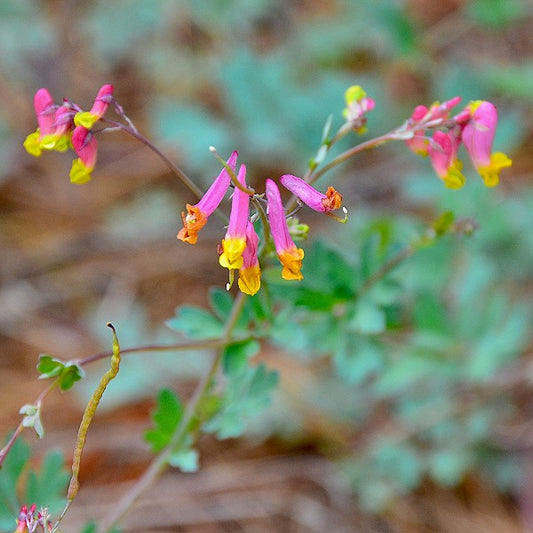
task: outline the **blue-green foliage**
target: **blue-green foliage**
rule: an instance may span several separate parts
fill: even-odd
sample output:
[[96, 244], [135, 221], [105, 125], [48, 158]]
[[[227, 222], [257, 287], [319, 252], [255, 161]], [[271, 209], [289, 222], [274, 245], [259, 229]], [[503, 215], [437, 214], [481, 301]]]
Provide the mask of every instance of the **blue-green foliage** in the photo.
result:
[[[170, 444], [173, 436], [184, 415], [184, 409], [182, 404], [178, 397], [169, 389], [163, 389], [159, 392], [157, 404], [157, 409], [152, 415], [153, 427], [145, 432], [144, 437], [146, 441], [150, 444], [152, 452], [157, 453]], [[187, 429], [183, 433], [183, 438], [178, 442], [169, 459], [169, 463], [173, 466], [179, 468], [184, 472], [195, 472], [198, 468], [198, 452], [192, 448], [193, 441], [190, 432], [194, 433], [196, 424], [195, 420], [191, 420]]]
[[57, 513], [65, 503], [65, 492], [70, 475], [65, 466], [64, 456], [61, 452], [52, 450], [45, 455], [38, 471], [29, 468], [28, 462], [30, 458], [30, 446], [18, 438], [4, 462], [0, 471], [0, 531], [13, 531], [14, 525], [22, 505], [36, 504], [37, 508], [46, 507], [51, 514]]

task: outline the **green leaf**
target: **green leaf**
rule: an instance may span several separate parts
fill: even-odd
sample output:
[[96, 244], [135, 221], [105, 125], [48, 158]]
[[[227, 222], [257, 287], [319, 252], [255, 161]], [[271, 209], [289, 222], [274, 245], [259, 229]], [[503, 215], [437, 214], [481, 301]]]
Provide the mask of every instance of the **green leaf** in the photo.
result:
[[170, 329], [183, 334], [187, 337], [193, 339], [215, 339], [223, 336], [224, 327], [221, 321], [207, 311], [198, 307], [192, 306], [181, 306], [176, 311], [176, 316], [168, 320], [166, 324]]
[[69, 361], [65, 362], [46, 354], [40, 354], [37, 369], [40, 374], [39, 379], [46, 379], [55, 377], [59, 377], [59, 386], [61, 390], [65, 391], [71, 388], [75, 382], [81, 379], [86, 375], [82, 367], [74, 361]]
[[51, 515], [57, 512], [64, 506], [67, 485], [70, 478], [70, 472], [66, 469], [64, 457], [61, 451], [56, 450], [47, 453], [38, 472], [31, 471], [28, 476], [26, 492], [26, 501], [36, 503], [38, 507], [47, 507]]
[[0, 529], [12, 531], [15, 517], [19, 515], [20, 505], [17, 496], [17, 488], [24, 469], [30, 457], [30, 448], [20, 437], [14, 444], [4, 461], [0, 473]]
[[181, 450], [172, 454], [168, 461], [170, 465], [179, 468], [182, 472], [189, 473], [196, 472], [199, 467], [199, 455], [197, 450], [191, 449], [187, 449], [185, 450]]
[[152, 414], [153, 428], [148, 430], [144, 434], [144, 438], [151, 446], [153, 452], [156, 453], [164, 448], [170, 442], [171, 438], [179, 423], [183, 414], [183, 406], [181, 402], [174, 392], [168, 389], [162, 389], [159, 393], [157, 401], [157, 408]]
[[65, 364], [64, 370], [61, 373], [59, 381], [59, 386], [62, 391], [65, 391], [69, 389], [73, 386], [75, 382], [81, 380], [85, 375], [83, 368], [76, 363], [71, 361], [70, 361]]
[[375, 304], [368, 298], [361, 298], [356, 304], [355, 313], [349, 324], [349, 328], [363, 335], [375, 335], [383, 332], [386, 327], [386, 319], [384, 311], [380, 307]]
[[350, 335], [345, 337], [345, 341], [342, 347], [334, 353], [333, 359], [336, 373], [347, 383], [352, 384], [361, 384], [370, 377], [377, 374], [383, 366], [384, 362], [383, 348], [366, 337]]
[[233, 305], [234, 300], [230, 292], [220, 288], [216, 287], [209, 290], [209, 302], [211, 307], [216, 315], [220, 321], [225, 322], [231, 312]]
[[37, 369], [40, 374], [39, 379], [45, 379], [53, 377], [57, 377], [62, 371], [65, 365], [64, 362], [49, 355], [45, 354], [41, 354], [37, 365]]
[[204, 423], [204, 431], [216, 433], [218, 438], [222, 439], [238, 437], [245, 431], [247, 420], [257, 416], [269, 403], [272, 390], [277, 384], [278, 380], [277, 371], [268, 371], [263, 363], [254, 368], [246, 367], [242, 373], [229, 379], [225, 389], [220, 398], [220, 408], [213, 418]]
[[259, 342], [253, 339], [247, 340], [230, 344], [225, 347], [223, 355], [222, 364], [225, 375], [235, 375], [240, 374], [243, 372], [247, 365], [248, 360], [259, 352], [261, 346]]

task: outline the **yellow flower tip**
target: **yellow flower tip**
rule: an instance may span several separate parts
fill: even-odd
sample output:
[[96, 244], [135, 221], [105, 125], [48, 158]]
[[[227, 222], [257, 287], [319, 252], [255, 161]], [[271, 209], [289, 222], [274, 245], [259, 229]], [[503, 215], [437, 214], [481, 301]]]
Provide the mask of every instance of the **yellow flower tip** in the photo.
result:
[[84, 164], [79, 158], [73, 161], [71, 169], [69, 174], [71, 183], [76, 184], [82, 184], [88, 182], [91, 178], [91, 173], [92, 169], [87, 168]]
[[63, 135], [56, 138], [56, 142], [54, 148], [54, 150], [61, 152], [63, 152], [67, 151], [70, 147], [70, 140], [69, 135]]
[[303, 279], [303, 275], [301, 273], [302, 261], [304, 257], [304, 251], [298, 248], [294, 248], [285, 251], [278, 255], [279, 259], [283, 266], [282, 274], [282, 278], [286, 280], [299, 280]]
[[99, 119], [99, 116], [88, 112], [79, 111], [74, 117], [74, 122], [75, 126], [82, 126], [90, 130]]
[[441, 177], [446, 187], [452, 189], [459, 189], [463, 187], [466, 181], [465, 177], [461, 171], [463, 166], [462, 162], [459, 160], [457, 160], [449, 167], [446, 175]]
[[242, 254], [246, 246], [246, 240], [243, 238], [230, 238], [222, 240], [222, 253], [219, 257], [219, 264], [223, 267], [231, 270], [236, 269], [240, 269], [243, 265], [243, 259]]
[[27, 136], [23, 144], [24, 147], [29, 154], [37, 157], [42, 154], [42, 150], [40, 142], [40, 136], [39, 129]]
[[472, 115], [477, 109], [483, 102], [482, 100], [477, 100], [475, 101], [471, 101], [467, 106], [471, 113]]
[[253, 267], [245, 268], [240, 269], [239, 274], [238, 284], [239, 288], [242, 292], [252, 296], [256, 294], [259, 291], [261, 283], [261, 271], [259, 265]]
[[345, 93], [345, 100], [348, 105], [354, 102], [357, 102], [361, 100], [365, 97], [367, 93], [358, 85], [353, 85], [348, 88]]
[[499, 182], [499, 173], [504, 168], [510, 167], [512, 165], [512, 161], [506, 154], [499, 152], [491, 154], [491, 162], [487, 166], [478, 168], [478, 172], [484, 180], [484, 184], [488, 187], [495, 187]]

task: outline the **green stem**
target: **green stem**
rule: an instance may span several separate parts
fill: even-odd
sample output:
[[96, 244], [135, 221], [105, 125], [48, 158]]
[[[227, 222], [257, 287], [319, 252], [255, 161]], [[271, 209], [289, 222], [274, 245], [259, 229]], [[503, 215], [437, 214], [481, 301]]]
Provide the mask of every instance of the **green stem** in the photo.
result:
[[[113, 506], [111, 513], [105, 518], [100, 531], [107, 532], [113, 528], [133, 505], [138, 498], [162, 473], [167, 467], [169, 458], [181, 444], [186, 435], [191, 422], [196, 415], [203, 399], [210, 387], [211, 383], [219, 368], [224, 351], [222, 346], [215, 356], [207, 373], [198, 384], [196, 389], [179, 424], [174, 433], [170, 442], [155, 458], [143, 474], [117, 504]], [[221, 339], [226, 344], [230, 341], [232, 332], [242, 311], [246, 298], [245, 294], [239, 293], [235, 300]]]

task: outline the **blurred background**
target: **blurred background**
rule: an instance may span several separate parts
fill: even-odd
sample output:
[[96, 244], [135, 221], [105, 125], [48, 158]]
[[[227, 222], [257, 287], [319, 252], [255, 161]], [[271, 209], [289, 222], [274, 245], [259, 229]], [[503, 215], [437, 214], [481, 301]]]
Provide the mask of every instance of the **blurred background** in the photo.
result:
[[[216, 263], [216, 245], [224, 231], [211, 221], [195, 248], [176, 241], [183, 205], [195, 200], [157, 156], [120, 132], [102, 134], [93, 180], [85, 186], [69, 185], [70, 155], [50, 153], [34, 159], [21, 148], [26, 135], [36, 128], [32, 99], [36, 89], [47, 86], [57, 103], [66, 96], [88, 110], [100, 85], [114, 83], [116, 98], [137, 127], [205, 189], [220, 170], [207, 148], [213, 144], [224, 157], [237, 148], [252, 184], [261, 190], [264, 179], [287, 173], [302, 175], [320, 143], [322, 128], [330, 113], [339, 127], [345, 88], [359, 83], [376, 102], [364, 139], [386, 132], [406, 120], [415, 106], [460, 95], [464, 101], [486, 99], [496, 103], [501, 117], [495, 147], [515, 160], [497, 189], [487, 191], [468, 167], [466, 188], [460, 192], [446, 191], [426, 162], [399, 145], [372, 150], [332, 172], [318, 184], [325, 188], [331, 181], [343, 194], [352, 217], [347, 227], [302, 215], [313, 227], [306, 251], [305, 281], [292, 296], [329, 292], [331, 279], [350, 275], [378, 234], [380, 247], [396, 239], [403, 242], [446, 209], [473, 220], [478, 229], [470, 239], [450, 239], [417, 255], [400, 273], [404, 291], [401, 306], [385, 303], [357, 315], [358, 348], [337, 348], [331, 339], [314, 340], [304, 326], [278, 331], [277, 344], [265, 345], [260, 358], [280, 372], [280, 387], [269, 410], [253, 418], [241, 438], [218, 441], [209, 436], [200, 440], [201, 469], [197, 476], [170, 472], [143, 497], [124, 530], [203, 532], [233, 531], [490, 532], [533, 531], [533, 419], [531, 349], [533, 228], [532, 156], [529, 147], [533, 134], [533, 7], [530, 0], [176, 0], [0, 0], [0, 434], [2, 438], [19, 423], [19, 406], [32, 402], [42, 389], [35, 367], [39, 352], [65, 359], [85, 357], [111, 347], [107, 321], [115, 324], [123, 347], [178, 339], [163, 323], [183, 304], [207, 306], [209, 286], [224, 287], [227, 275]], [[81, 477], [82, 491], [64, 531], [79, 531], [86, 520], [99, 518], [149, 463], [150, 453], [142, 438], [159, 387], [173, 386], [186, 398], [204, 367], [206, 354], [148, 354], [128, 356], [90, 431]], [[77, 390], [49, 397], [44, 407], [45, 440], [37, 442], [28, 431], [36, 465], [47, 450], [58, 447], [69, 458], [84, 403], [107, 365], [93, 365]]]

